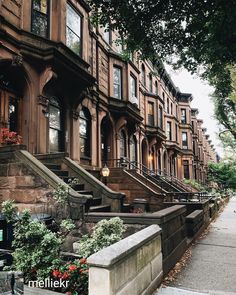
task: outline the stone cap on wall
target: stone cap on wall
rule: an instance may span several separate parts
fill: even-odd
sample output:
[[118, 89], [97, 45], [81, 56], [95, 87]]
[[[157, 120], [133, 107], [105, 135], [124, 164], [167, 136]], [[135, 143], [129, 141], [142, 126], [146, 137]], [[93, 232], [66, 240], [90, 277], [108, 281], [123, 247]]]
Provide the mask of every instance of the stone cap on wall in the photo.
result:
[[112, 268], [112, 266], [139, 248], [143, 245], [148, 243], [151, 240], [161, 234], [161, 228], [157, 225], [152, 225], [122, 240], [90, 256], [87, 261], [88, 261], [89, 266], [95, 266], [103, 268]]

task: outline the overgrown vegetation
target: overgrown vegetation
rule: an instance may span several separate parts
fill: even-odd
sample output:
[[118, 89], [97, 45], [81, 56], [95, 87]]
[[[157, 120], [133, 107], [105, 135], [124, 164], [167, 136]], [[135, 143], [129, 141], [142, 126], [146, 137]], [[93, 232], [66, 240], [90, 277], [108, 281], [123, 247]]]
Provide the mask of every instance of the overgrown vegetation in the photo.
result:
[[56, 291], [64, 293], [86, 295], [88, 294], [88, 267], [86, 258], [92, 254], [122, 239], [125, 228], [122, 220], [118, 218], [113, 218], [110, 220], [103, 220], [98, 223], [90, 236], [85, 236], [81, 239], [79, 255], [82, 258], [71, 261], [64, 261], [60, 256], [61, 249], [65, 238], [76, 227], [71, 220], [62, 220], [59, 226], [54, 228], [56, 230], [52, 231], [42, 222], [38, 220], [32, 220], [30, 212], [26, 210], [19, 215], [13, 201], [6, 201], [2, 203], [2, 213], [5, 215], [7, 222], [13, 224], [14, 230], [13, 253], [13, 264], [8, 269], [22, 271], [24, 275], [25, 282], [43, 280], [49, 278], [53, 280], [67, 280], [69, 285], [65, 288], [56, 289]]
[[121, 219], [117, 217], [116, 217], [109, 220], [102, 220], [96, 224], [91, 235], [84, 235], [79, 244], [79, 249], [78, 254], [84, 257], [87, 257], [98, 251], [115, 243], [122, 239], [123, 235], [125, 231], [126, 227]]

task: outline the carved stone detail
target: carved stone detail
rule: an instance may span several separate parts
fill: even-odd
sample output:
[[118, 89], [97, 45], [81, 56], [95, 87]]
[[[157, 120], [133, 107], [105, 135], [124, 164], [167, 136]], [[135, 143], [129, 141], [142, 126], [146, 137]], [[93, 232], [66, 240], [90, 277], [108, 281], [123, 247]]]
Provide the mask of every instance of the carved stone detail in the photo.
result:
[[14, 55], [12, 59], [12, 66], [14, 66], [18, 67], [22, 66], [23, 62], [23, 57], [19, 55]]
[[46, 97], [42, 95], [40, 95], [36, 98], [38, 99], [38, 104], [43, 106], [43, 107], [47, 108], [49, 103], [49, 99]]
[[72, 111], [72, 115], [73, 119], [78, 120], [79, 116], [79, 112], [73, 109]]

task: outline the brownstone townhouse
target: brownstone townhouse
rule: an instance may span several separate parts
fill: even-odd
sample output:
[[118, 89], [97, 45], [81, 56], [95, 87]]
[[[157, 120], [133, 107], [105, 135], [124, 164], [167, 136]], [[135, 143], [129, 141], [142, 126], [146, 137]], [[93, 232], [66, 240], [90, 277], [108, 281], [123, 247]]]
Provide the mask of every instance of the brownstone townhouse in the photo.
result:
[[94, 27], [89, 23], [90, 8], [84, 0], [0, 0], [0, 128], [7, 128], [20, 134], [27, 149], [32, 155], [51, 155], [61, 153], [67, 153], [69, 157], [88, 170], [98, 170], [106, 164], [111, 167], [117, 165], [117, 159], [127, 159], [133, 163], [139, 163], [139, 167], [146, 167], [160, 174], [170, 174], [181, 180], [185, 178], [195, 179], [205, 183], [208, 161], [216, 161], [216, 153], [203, 126], [203, 122], [197, 118], [198, 111], [191, 108], [192, 94], [182, 93], [174, 84], [164, 68], [152, 62], [139, 59], [138, 53], [130, 54], [129, 60], [123, 58], [121, 45], [117, 41], [117, 33], [106, 28]]

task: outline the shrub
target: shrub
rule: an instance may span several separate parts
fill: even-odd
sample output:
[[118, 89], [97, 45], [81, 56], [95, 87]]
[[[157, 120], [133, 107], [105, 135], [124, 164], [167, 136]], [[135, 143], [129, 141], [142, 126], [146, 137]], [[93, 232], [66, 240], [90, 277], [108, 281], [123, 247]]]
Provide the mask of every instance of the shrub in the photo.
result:
[[109, 220], [102, 220], [96, 224], [92, 233], [90, 236], [88, 235], [83, 236], [79, 244], [79, 252], [78, 254], [82, 257], [88, 257], [94, 253], [95, 253], [106, 247], [111, 245], [121, 240], [126, 229], [126, 227], [121, 219], [117, 217], [116, 217]]

